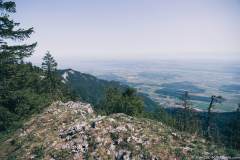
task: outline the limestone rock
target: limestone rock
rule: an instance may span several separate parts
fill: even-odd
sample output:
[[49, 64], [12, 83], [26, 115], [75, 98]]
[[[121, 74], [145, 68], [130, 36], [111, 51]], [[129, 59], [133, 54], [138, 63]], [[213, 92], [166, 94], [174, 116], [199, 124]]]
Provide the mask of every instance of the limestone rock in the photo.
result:
[[[50, 160], [65, 159], [90, 159], [103, 160], [107, 159], [126, 160], [134, 159], [137, 160], [157, 160], [164, 159], [169, 160], [180, 159], [183, 157], [190, 159], [195, 158], [200, 159], [204, 159], [208, 158], [209, 153], [206, 141], [199, 137], [193, 137], [185, 133], [178, 132], [167, 126], [162, 123], [142, 118], [135, 118], [121, 113], [108, 116], [101, 116], [96, 114], [90, 104], [79, 102], [72, 102], [72, 101], [65, 103], [59, 101], [55, 102], [42, 113], [34, 117], [26, 123], [23, 128], [18, 130], [16, 134], [7, 141], [2, 144], [2, 146], [12, 146], [14, 140], [16, 148], [14, 148], [13, 152], [16, 159], [32, 159], [37, 158]], [[218, 157], [218, 159], [225, 159], [222, 157]]]

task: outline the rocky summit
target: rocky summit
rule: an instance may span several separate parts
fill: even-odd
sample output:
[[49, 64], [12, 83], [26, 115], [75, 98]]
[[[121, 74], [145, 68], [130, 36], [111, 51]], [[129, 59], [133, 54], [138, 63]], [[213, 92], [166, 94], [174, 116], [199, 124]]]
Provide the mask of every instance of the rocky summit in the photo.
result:
[[[57, 101], [43, 111], [41, 114], [33, 116], [27, 123], [6, 141], [0, 144], [1, 155], [2, 159], [36, 159], [57, 160], [74, 159], [78, 160], [87, 159], [94, 159], [101, 160], [108, 159], [125, 160], [136, 159], [157, 160], [164, 159], [168, 160], [189, 159], [207, 159], [213, 157], [216, 153], [211, 153], [218, 150], [213, 146], [208, 145], [207, 141], [199, 137], [185, 133], [178, 132], [171, 128], [159, 122], [153, 121], [148, 119], [131, 117], [124, 114], [113, 114], [109, 116], [101, 116], [96, 114], [90, 104], [79, 102], [71, 102], [64, 103]], [[4, 156], [4, 154], [10, 156]]]

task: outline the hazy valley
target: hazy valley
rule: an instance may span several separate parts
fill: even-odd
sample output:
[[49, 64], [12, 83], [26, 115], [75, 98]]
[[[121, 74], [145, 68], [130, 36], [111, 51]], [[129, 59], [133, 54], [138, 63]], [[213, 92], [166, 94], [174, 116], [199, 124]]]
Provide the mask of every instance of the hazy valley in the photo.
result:
[[155, 101], [162, 105], [164, 107], [182, 107], [179, 104], [179, 100], [182, 95], [182, 91], [187, 91], [189, 92], [193, 107], [202, 110], [206, 110], [209, 104], [211, 94], [212, 95], [221, 95], [225, 100], [215, 108], [215, 111], [232, 111], [236, 109], [240, 99], [240, 83], [239, 79], [240, 75], [240, 65], [235, 61], [226, 61], [221, 63], [217, 61], [185, 60], [173, 61], [175, 60], [160, 60], [158, 61], [154, 60], [152, 61], [103, 61], [85, 62], [81, 64], [77, 68], [81, 69], [81, 71], [93, 74], [102, 79], [120, 81], [121, 83], [129, 85], [138, 89], [138, 91], [146, 94]]

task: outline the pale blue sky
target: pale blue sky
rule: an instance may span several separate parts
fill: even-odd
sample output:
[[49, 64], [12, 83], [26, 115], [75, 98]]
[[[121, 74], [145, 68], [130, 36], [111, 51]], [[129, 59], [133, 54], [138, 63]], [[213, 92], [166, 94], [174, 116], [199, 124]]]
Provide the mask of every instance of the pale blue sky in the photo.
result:
[[17, 7], [17, 13], [14, 17], [24, 26], [35, 27], [35, 32], [30, 41], [38, 41], [38, 46], [35, 54], [31, 60], [38, 63], [46, 50], [50, 50], [57, 60], [64, 64], [64, 59], [69, 61], [73, 58], [75, 62], [82, 60], [97, 59], [156, 59], [179, 58], [189, 57], [194, 58], [232, 58], [239, 57], [240, 51], [240, 0], [37, 0], [15, 0]]

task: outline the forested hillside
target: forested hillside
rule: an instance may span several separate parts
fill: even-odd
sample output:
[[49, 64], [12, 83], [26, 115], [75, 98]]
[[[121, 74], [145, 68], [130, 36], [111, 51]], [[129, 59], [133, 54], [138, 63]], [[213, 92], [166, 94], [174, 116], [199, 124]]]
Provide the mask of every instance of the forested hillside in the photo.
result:
[[70, 88], [77, 94], [83, 99], [81, 100], [94, 104], [92, 105], [96, 105], [100, 103], [100, 102], [104, 97], [104, 93], [107, 88], [116, 88], [123, 89], [127, 87], [128, 86], [121, 85], [120, 83], [113, 81], [107, 81], [96, 78], [96, 77], [89, 74], [82, 73], [71, 69], [68, 69], [64, 70], [58, 70], [59, 76], [63, 77], [62, 78], [62, 83], [66, 84]]
[[[115, 88], [122, 92], [123, 92], [130, 87], [129, 86], [121, 84], [120, 82], [103, 80], [95, 77], [95, 76], [89, 74], [83, 73], [70, 69], [67, 69], [63, 70], [58, 70], [58, 74], [62, 77], [62, 82], [68, 86], [74, 93], [80, 97], [81, 97], [81, 100], [88, 102], [94, 105], [95, 106], [97, 106], [102, 105], [101, 104], [104, 99], [109, 88]], [[142, 93], [137, 93], [137, 95], [141, 97], [141, 98], [144, 102], [144, 106], [146, 111], [153, 111], [159, 107], [159, 105], [146, 95]]]

